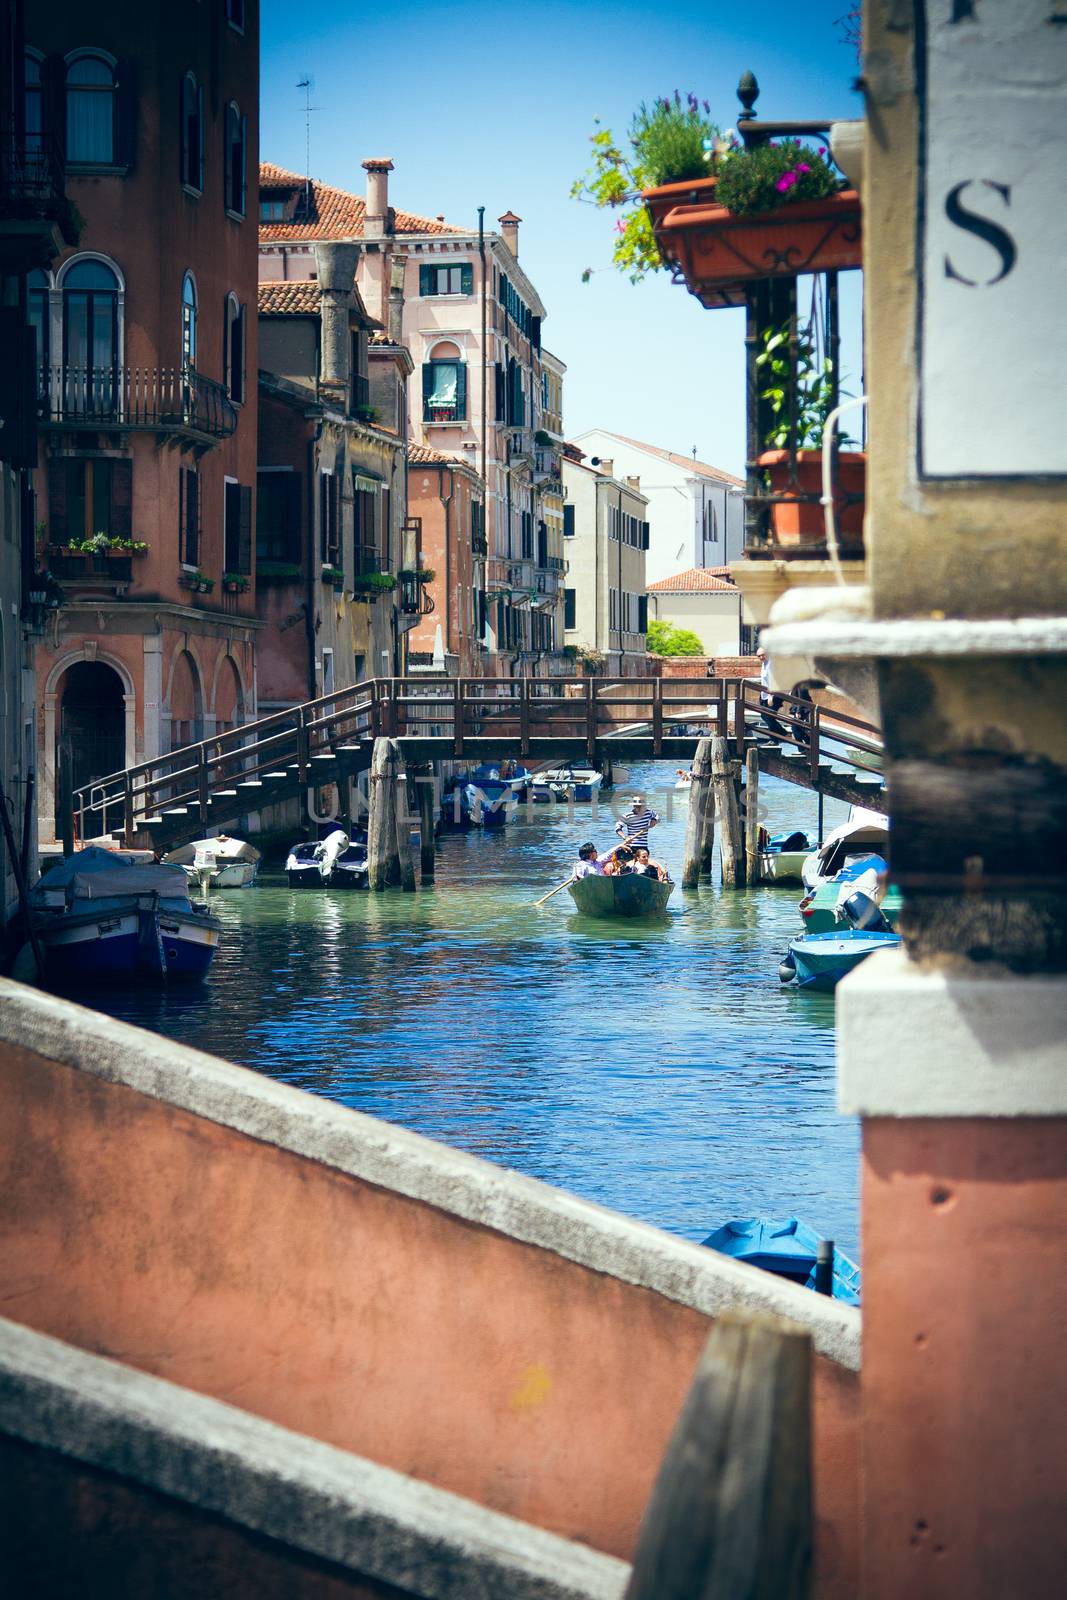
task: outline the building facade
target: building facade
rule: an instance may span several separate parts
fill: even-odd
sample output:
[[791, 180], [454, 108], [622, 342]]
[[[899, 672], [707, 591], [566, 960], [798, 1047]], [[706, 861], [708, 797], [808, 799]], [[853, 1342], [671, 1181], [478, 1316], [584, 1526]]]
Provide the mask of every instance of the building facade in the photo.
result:
[[741, 557], [744, 544], [744, 481], [704, 462], [604, 430], [593, 428], [574, 439], [590, 460], [602, 456], [612, 459], [623, 476], [639, 475], [649, 503], [650, 540], [647, 558], [648, 581], [652, 584], [689, 568], [716, 568]]
[[611, 460], [602, 460], [594, 468], [574, 445], [565, 446], [562, 467], [567, 571], [565, 589], [565, 640], [588, 670], [602, 670], [613, 676], [635, 676], [646, 670], [647, 602], [645, 568], [648, 502], [637, 478], [617, 479]]
[[409, 670], [447, 670], [465, 677], [482, 676], [485, 650], [484, 590], [475, 583], [474, 564], [485, 559], [484, 509], [481, 480], [471, 464], [425, 446], [412, 444], [408, 451], [409, 521], [415, 533], [423, 572], [428, 575], [421, 585], [432, 605], [423, 609], [408, 637], [407, 662]]
[[706, 657], [730, 657], [742, 654], [741, 592], [729, 577], [728, 568], [718, 571], [696, 568], [648, 584], [648, 621], [661, 621], [696, 633]]
[[36, 11], [26, 34], [28, 119], [63, 151], [69, 198], [81, 218], [80, 237], [51, 264], [29, 274], [28, 315], [37, 343], [42, 448], [36, 480], [40, 553], [64, 600], [36, 653], [41, 836], [53, 832], [57, 752], [64, 747], [74, 786], [239, 724], [255, 712], [254, 530], [256, 469], [256, 225], [258, 154], [258, 6], [254, 3], [154, 9], [122, 0], [91, 12], [64, 1]]

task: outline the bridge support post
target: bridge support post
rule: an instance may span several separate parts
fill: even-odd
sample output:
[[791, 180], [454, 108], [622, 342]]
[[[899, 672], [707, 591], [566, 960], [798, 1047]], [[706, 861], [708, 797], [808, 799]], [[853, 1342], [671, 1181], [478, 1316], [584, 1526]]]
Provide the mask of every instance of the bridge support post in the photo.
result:
[[692, 889], [698, 886], [705, 850], [710, 854], [714, 833], [715, 799], [712, 784], [712, 743], [710, 738], [702, 737], [698, 742], [691, 770], [693, 775], [690, 791], [682, 880], [682, 889]]
[[716, 737], [712, 746], [712, 763], [715, 800], [720, 823], [720, 847], [723, 887], [739, 888], [745, 879], [739, 811], [731, 764], [729, 744], [725, 738]]
[[759, 834], [758, 798], [759, 790], [759, 758], [757, 749], [753, 747], [748, 750], [745, 758], [746, 766], [745, 801], [745, 876], [748, 886], [760, 882]]
[[397, 852], [396, 803], [397, 766], [395, 745], [386, 736], [375, 738], [370, 775], [368, 838], [368, 886], [373, 891], [380, 891], [400, 882], [400, 864]]

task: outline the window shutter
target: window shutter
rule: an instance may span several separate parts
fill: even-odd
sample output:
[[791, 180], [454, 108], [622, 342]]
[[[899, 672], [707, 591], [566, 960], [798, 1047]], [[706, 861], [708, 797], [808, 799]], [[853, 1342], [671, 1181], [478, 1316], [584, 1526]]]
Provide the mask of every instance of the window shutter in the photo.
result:
[[66, 148], [65, 63], [61, 56], [49, 56], [44, 61], [41, 71], [43, 103], [42, 109], [43, 131], [57, 142], [61, 155], [65, 156]]
[[198, 86], [196, 103], [197, 123], [198, 149], [196, 153], [196, 188], [202, 192], [204, 187], [205, 145], [204, 92], [202, 86]]
[[200, 485], [199, 471], [195, 469], [187, 469], [187, 481], [189, 500], [188, 509], [186, 561], [195, 566], [199, 565], [200, 555], [201, 506], [199, 493]]
[[187, 84], [184, 72], [179, 81], [179, 114], [181, 138], [180, 143], [180, 179], [183, 184], [187, 183], [191, 176], [190, 125], [190, 108], [187, 103]]
[[467, 379], [467, 369], [465, 364], [458, 364], [457, 369], [456, 410], [457, 420], [465, 420], [467, 415], [466, 399]]
[[226, 105], [223, 121], [224, 140], [223, 163], [224, 189], [224, 208], [228, 211], [235, 211], [235, 188], [234, 184], [235, 164], [235, 139], [236, 133], [235, 120], [232, 108]]
[[320, 472], [319, 477], [319, 513], [320, 535], [320, 561], [325, 564], [328, 560], [327, 552], [328, 548], [328, 488], [329, 480], [328, 475]]
[[239, 178], [240, 182], [238, 211], [242, 217], [246, 215], [247, 203], [248, 134], [248, 120], [247, 115], [242, 115], [240, 119], [240, 169]]
[[61, 544], [65, 542], [67, 537], [67, 473], [68, 463], [66, 459], [53, 457], [48, 460], [49, 536], [51, 542]]
[[10, 359], [0, 362], [0, 459], [9, 462], [12, 467], [36, 467], [36, 339], [33, 329], [25, 326], [17, 307], [2, 307], [0, 311], [0, 349], [11, 353]]
[[505, 378], [504, 369], [501, 363], [497, 362], [495, 366], [496, 391], [495, 416], [496, 421], [505, 421]]
[[640, 548], [647, 551], [650, 547], [650, 525], [648, 521], [641, 522], [641, 543]]
[[113, 538], [132, 539], [132, 460], [128, 458], [114, 459], [111, 464], [110, 509], [110, 533]]
[[135, 62], [131, 57], [118, 62], [115, 110], [116, 119], [115, 136], [115, 156], [116, 164], [131, 170], [135, 163], [137, 99], [136, 90]]
[[239, 491], [239, 527], [238, 572], [247, 576], [252, 570], [252, 488], [244, 484]]
[[473, 292], [473, 265], [470, 263], [464, 263], [461, 269], [461, 287], [462, 293], [469, 295]]
[[302, 558], [302, 507], [303, 503], [301, 474], [294, 472], [286, 476], [286, 502], [285, 513], [286, 519], [284, 544], [287, 559], [298, 564]]
[[563, 529], [564, 537], [573, 537], [575, 532], [575, 506], [571, 503], [566, 503], [563, 508]]
[[539, 350], [541, 347], [541, 319], [538, 315], [531, 317], [531, 327], [530, 336], [533, 347]]
[[638, 626], [637, 631], [642, 634], [647, 633], [648, 621], [648, 598], [647, 594], [638, 597]]
[[436, 269], [429, 264], [420, 264], [419, 272], [420, 284], [419, 295], [424, 296], [432, 294], [435, 288]]

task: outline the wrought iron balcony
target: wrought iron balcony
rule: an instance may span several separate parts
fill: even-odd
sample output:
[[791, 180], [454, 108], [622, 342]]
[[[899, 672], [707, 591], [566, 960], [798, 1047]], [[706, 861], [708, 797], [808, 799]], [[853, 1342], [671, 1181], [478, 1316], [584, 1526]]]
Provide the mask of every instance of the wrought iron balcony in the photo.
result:
[[435, 610], [433, 598], [428, 592], [425, 582], [410, 573], [400, 575], [399, 584], [399, 609], [401, 614], [411, 616], [426, 616]]
[[487, 539], [484, 535], [474, 534], [472, 537], [472, 552], [474, 556], [486, 557], [488, 554], [488, 543]]
[[67, 364], [42, 369], [39, 389], [42, 425], [58, 428], [100, 431], [135, 429], [182, 435], [205, 446], [233, 435], [239, 416], [224, 386], [189, 367], [169, 368], [139, 368], [112, 366], [82, 366]]
[[[4, 226], [5, 241], [10, 244], [13, 231], [16, 242], [22, 231], [16, 224], [25, 223], [34, 234], [47, 233], [56, 225], [67, 245], [77, 243], [78, 235], [74, 211], [64, 193], [65, 173], [59, 146], [55, 140], [40, 134], [19, 134], [8, 131], [0, 134], [0, 220], [16, 227]], [[51, 256], [50, 249], [43, 258], [46, 262]]]

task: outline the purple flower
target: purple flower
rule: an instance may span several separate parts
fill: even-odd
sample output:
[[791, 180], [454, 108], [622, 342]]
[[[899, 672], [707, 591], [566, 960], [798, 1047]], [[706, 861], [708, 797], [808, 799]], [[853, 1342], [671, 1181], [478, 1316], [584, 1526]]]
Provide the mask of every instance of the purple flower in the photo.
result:
[[807, 163], [802, 163], [797, 166], [796, 171], [797, 174], [806, 174], [811, 172], [812, 168]]
[[825, 156], [827, 153], [826, 147], [819, 147], [818, 154], [821, 156]]
[[790, 172], [782, 174], [776, 182], [776, 189], [781, 193], [786, 193], [797, 182], [795, 174]]
[[710, 114], [710, 107], [709, 103], [707, 99], [702, 102], [704, 112], [707, 114]]
[[680, 106], [680, 96], [679, 92], [676, 87], [674, 92], [674, 96], [675, 104]]

